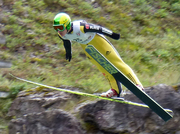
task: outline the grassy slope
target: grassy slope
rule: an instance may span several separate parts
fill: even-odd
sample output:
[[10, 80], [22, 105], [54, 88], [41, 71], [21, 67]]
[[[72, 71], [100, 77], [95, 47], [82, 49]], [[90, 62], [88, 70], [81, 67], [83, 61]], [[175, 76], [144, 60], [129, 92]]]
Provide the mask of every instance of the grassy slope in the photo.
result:
[[[121, 32], [121, 39], [117, 41], [108, 38], [118, 51], [123, 59], [136, 73], [144, 86], [149, 86], [161, 83], [169, 84], [170, 85], [178, 83], [180, 80], [180, 37], [180, 27], [179, 25], [180, 21], [179, 17], [180, 13], [180, 3], [176, 0], [147, 0], [114, 0], [110, 1], [106, 0], [100, 0], [94, 2], [79, 0], [70, 0], [58, 2], [58, 0], [23, 0], [4, 0], [4, 6], [11, 8], [11, 12], [2, 11], [4, 15], [1, 20], [1, 23], [6, 25], [2, 28], [2, 32], [6, 37], [7, 41], [5, 45], [0, 45], [1, 52], [0, 53], [1, 59], [5, 60], [9, 60], [13, 62], [12, 69], [0, 69], [0, 90], [9, 90], [14, 94], [21, 90], [33, 87], [35, 86], [11, 79], [8, 73], [12, 73], [20, 77], [54, 86], [59, 86], [66, 85], [80, 88], [85, 92], [101, 92], [109, 89], [107, 82], [101, 73], [97, 70], [95, 66], [88, 61], [85, 56], [78, 43], [73, 42], [73, 57], [71, 62], [67, 62], [65, 59], [65, 54], [63, 46], [52, 26], [54, 16], [59, 12], [63, 11], [69, 13], [73, 20], [80, 19], [84, 19], [89, 22], [98, 24], [106, 27], [116, 32]], [[3, 117], [6, 113], [9, 107], [5, 107], [0, 103], [0, 107], [5, 110], [0, 112], [0, 117]], [[7, 104], [10, 104], [10, 100], [7, 100]]]

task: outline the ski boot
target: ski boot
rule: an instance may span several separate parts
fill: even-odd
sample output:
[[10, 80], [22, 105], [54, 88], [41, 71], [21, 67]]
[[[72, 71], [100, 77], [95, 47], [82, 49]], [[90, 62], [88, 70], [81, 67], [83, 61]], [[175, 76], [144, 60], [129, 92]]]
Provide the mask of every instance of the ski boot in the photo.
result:
[[101, 97], [105, 97], [109, 98], [114, 97], [118, 97], [120, 95], [113, 89], [108, 90], [107, 92], [100, 94]]

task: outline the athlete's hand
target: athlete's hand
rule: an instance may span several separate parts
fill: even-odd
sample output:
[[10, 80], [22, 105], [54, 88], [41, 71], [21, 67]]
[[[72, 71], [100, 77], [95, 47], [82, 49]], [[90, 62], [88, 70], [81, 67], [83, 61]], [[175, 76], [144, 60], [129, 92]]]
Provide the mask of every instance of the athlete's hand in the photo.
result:
[[113, 32], [113, 34], [109, 36], [112, 38], [116, 40], [120, 39], [120, 34], [116, 33]]
[[72, 56], [71, 52], [69, 53], [70, 52], [66, 53], [66, 60], [69, 60], [70, 63]]

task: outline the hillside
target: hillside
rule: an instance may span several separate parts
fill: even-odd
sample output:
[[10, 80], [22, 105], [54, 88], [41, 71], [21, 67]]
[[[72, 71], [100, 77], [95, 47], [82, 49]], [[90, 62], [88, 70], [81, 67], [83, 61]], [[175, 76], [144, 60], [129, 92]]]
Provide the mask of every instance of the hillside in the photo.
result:
[[0, 69], [0, 91], [9, 91], [11, 95], [9, 98], [1, 100], [0, 105], [0, 120], [0, 128], [6, 129], [6, 122], [4, 118], [12, 101], [16, 96], [19, 91], [26, 89], [32, 88], [35, 86], [12, 79], [13, 78], [7, 74], [11, 73], [17, 76], [38, 82], [54, 86], [67, 86], [79, 88], [84, 92], [102, 92], [108, 90], [107, 81], [94, 65], [89, 62], [86, 58], [79, 44], [74, 42], [72, 46], [72, 61], [70, 62], [66, 61], [64, 48], [62, 44], [52, 26], [54, 16], [60, 12], [67, 12], [72, 18], [72, 20], [83, 19], [89, 22], [101, 25], [116, 32], [121, 33], [121, 39], [117, 41], [108, 38], [119, 52], [122, 58], [136, 73], [142, 83], [146, 87], [163, 83], [170, 85], [174, 85], [180, 82], [180, 37], [180, 2], [177, 0], [114, 0], [111, 1], [107, 0], [66, 0], [9, 0], [0, 0], [0, 60], [9, 61], [13, 64], [11, 68]]

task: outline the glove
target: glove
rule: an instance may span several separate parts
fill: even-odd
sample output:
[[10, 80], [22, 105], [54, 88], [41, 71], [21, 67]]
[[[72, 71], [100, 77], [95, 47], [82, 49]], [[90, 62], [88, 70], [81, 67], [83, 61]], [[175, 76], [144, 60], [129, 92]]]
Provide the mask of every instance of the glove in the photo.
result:
[[70, 63], [72, 56], [71, 52], [69, 53], [70, 52], [66, 52], [66, 60], [69, 60]]
[[116, 33], [113, 32], [113, 34], [109, 36], [112, 38], [116, 40], [120, 39], [120, 34]]

